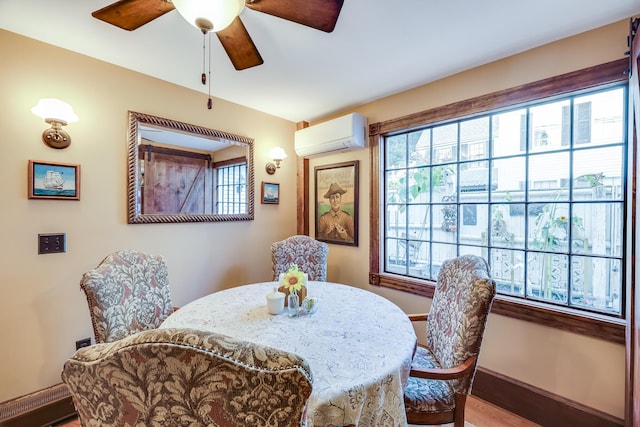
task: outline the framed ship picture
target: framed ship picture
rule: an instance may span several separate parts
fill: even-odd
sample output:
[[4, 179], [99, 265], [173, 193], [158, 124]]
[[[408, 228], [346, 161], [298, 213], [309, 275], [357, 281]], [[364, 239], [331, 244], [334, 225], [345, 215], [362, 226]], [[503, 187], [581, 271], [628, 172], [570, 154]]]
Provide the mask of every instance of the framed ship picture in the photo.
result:
[[29, 160], [28, 169], [28, 199], [35, 199], [80, 200], [80, 165], [76, 164], [59, 163]]
[[262, 187], [261, 194], [262, 198], [261, 203], [266, 204], [279, 204], [279, 183], [262, 182]]

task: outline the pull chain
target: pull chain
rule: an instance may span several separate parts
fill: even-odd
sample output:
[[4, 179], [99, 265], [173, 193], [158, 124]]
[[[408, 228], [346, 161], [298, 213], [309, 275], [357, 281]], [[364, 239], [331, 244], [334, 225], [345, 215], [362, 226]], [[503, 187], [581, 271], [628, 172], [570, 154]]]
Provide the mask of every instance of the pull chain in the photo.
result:
[[212, 108], [211, 87], [211, 32], [209, 32], [209, 41], [208, 39], [209, 45], [209, 68], [208, 73], [209, 71], [208, 88], [208, 96], [207, 107], [210, 111]]
[[204, 86], [207, 82], [207, 78], [205, 72], [206, 52], [206, 46], [205, 48], [206, 40], [206, 36], [207, 32], [203, 31], [202, 30], [203, 36], [203, 68], [201, 76], [201, 81]]
[[[208, 96], [207, 107], [210, 111], [212, 109], [211, 86], [211, 33], [206, 27], [200, 27], [203, 34], [203, 67], [201, 77], [201, 81], [203, 85], [208, 84]], [[207, 53], [206, 49], [207, 37], [206, 39], [207, 34], [209, 35], [208, 41], [209, 47], [208, 70], [209, 78], [207, 79], [206, 69], [207, 57], [206, 59]]]

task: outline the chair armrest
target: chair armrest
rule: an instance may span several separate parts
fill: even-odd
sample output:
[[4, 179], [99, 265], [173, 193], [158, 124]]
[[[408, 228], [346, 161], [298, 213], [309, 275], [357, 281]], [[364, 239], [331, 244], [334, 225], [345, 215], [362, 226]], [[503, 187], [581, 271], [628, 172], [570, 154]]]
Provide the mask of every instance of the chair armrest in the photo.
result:
[[414, 321], [426, 321], [428, 317], [428, 313], [420, 313], [416, 314], [408, 314], [409, 320], [413, 322]]
[[477, 355], [472, 355], [460, 365], [452, 368], [426, 368], [422, 369], [412, 368], [410, 371], [410, 376], [427, 379], [444, 380], [462, 378], [471, 374], [474, 369]]

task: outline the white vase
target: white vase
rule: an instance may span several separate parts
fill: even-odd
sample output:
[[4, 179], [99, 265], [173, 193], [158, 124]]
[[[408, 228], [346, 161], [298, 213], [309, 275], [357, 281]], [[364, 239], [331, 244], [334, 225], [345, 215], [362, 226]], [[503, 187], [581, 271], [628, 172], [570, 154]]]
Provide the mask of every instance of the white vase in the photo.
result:
[[267, 301], [267, 309], [270, 314], [276, 315], [280, 313], [284, 308], [285, 294], [277, 290], [277, 288], [274, 288], [273, 292], [269, 293], [266, 297]]

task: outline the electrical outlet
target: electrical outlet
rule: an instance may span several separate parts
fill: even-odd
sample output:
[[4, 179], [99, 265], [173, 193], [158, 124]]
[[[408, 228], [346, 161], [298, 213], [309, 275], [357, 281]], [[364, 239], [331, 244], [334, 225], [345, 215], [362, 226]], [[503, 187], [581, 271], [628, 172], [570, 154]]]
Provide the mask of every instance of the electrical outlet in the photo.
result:
[[76, 350], [81, 349], [79, 348], [87, 347], [91, 345], [91, 338], [85, 338], [75, 342], [76, 348]]
[[38, 254], [61, 253], [66, 252], [66, 233], [48, 233], [46, 234], [38, 234]]

